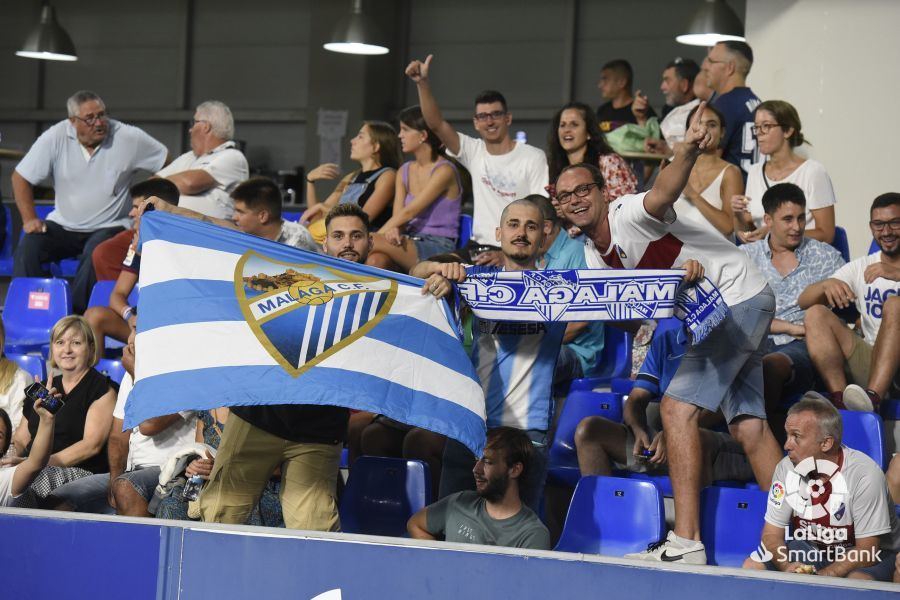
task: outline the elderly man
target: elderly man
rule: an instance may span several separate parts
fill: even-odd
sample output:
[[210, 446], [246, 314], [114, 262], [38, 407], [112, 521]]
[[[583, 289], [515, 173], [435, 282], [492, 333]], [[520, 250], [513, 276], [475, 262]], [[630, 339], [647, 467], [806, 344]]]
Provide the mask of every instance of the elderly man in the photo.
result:
[[[77, 256], [83, 257], [73, 284], [73, 307], [78, 314], [84, 311], [95, 280], [90, 257], [96, 245], [130, 227], [129, 211], [130, 207], [129, 188], [133, 177], [140, 171], [154, 172], [162, 167], [167, 157], [167, 150], [163, 145], [138, 128], [110, 119], [103, 101], [96, 93], [81, 90], [67, 100], [68, 118], [51, 127], [40, 136], [13, 172], [12, 185], [17, 206], [21, 216], [25, 235], [16, 249], [13, 273], [15, 277], [47, 277], [44, 263]], [[34, 185], [49, 181], [55, 189], [56, 207], [44, 221], [37, 217], [34, 202]]]
[[842, 445], [842, 420], [838, 411], [825, 398], [811, 391], [789, 410], [786, 423], [787, 441], [784, 447], [787, 453], [776, 468], [771, 488], [759, 548], [744, 562], [744, 568], [772, 570], [891, 582], [900, 543], [900, 527], [884, 475], [878, 465], [865, 454]]
[[[183, 154], [157, 173], [158, 177], [166, 178], [176, 185], [180, 194], [179, 205], [210, 217], [222, 219], [231, 219], [234, 209], [234, 203], [230, 194], [240, 182], [246, 180], [249, 175], [248, 163], [233, 141], [234, 123], [230, 109], [222, 102], [211, 100], [197, 105], [190, 129], [191, 150]], [[116, 279], [121, 269], [121, 265], [131, 241], [130, 232], [123, 232], [98, 247], [92, 257], [98, 279]]]

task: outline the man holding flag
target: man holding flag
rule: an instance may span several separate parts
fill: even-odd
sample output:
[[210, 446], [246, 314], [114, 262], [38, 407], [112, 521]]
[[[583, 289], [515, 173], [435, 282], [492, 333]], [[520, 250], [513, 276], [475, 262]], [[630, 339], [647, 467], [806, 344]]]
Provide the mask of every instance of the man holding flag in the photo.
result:
[[[720, 236], [677, 219], [673, 206], [685, 186], [697, 157], [712, 141], [703, 121], [705, 103], [700, 105], [670, 166], [662, 171], [651, 190], [643, 194], [623, 196], [610, 204], [605, 198], [603, 178], [595, 166], [585, 164], [573, 165], [564, 169], [556, 183], [556, 200], [566, 218], [586, 234], [586, 256], [589, 267], [607, 269], [670, 269], [688, 256], [700, 261], [728, 308], [724, 321], [688, 349], [661, 403], [663, 422], [668, 438], [676, 442], [669, 446], [670, 475], [675, 499], [675, 527], [666, 540], [630, 558], [706, 564], [706, 553], [700, 540], [699, 511], [701, 449], [698, 419], [702, 409], [713, 411], [722, 410], [732, 435], [742, 444], [758, 481], [767, 485], [782, 455], [765, 419], [762, 372], [762, 356], [776, 300], [765, 279], [742, 251]], [[698, 295], [698, 309], [706, 308]]]

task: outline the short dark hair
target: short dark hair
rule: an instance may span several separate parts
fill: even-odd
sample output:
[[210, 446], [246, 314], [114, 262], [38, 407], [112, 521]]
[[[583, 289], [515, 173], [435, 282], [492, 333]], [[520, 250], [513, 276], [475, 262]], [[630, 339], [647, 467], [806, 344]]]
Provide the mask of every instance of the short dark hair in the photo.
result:
[[671, 68], [675, 70], [677, 77], [688, 81], [692, 87], [694, 81], [700, 70], [699, 66], [693, 59], [686, 59], [679, 57], [677, 57], [668, 63], [665, 69]]
[[358, 218], [363, 222], [365, 231], [368, 233], [370, 228], [369, 216], [363, 209], [356, 204], [348, 201], [347, 203], [339, 204], [332, 208], [325, 217], [325, 225], [327, 229], [333, 219], [341, 217], [354, 217]]
[[13, 431], [11, 420], [8, 414], [4, 409], [0, 408], [0, 419], [4, 423], [6, 431], [6, 440], [2, 447], [0, 447], [0, 457], [4, 456], [8, 450], [12, 441]]
[[508, 107], [507, 102], [503, 94], [496, 90], [485, 90], [476, 95], [474, 105], [482, 104], [499, 103], [502, 105], [504, 111], [508, 111]]
[[614, 59], [604, 64], [600, 71], [609, 70], [621, 76], [625, 77], [627, 90], [631, 92], [633, 85], [633, 68], [627, 60], [623, 59]]
[[744, 76], [748, 75], [752, 66], [754, 60], [752, 48], [745, 42], [733, 40], [727, 40], [719, 42], [733, 54], [737, 54], [746, 61], [747, 64], [741, 70]]
[[532, 194], [524, 197], [524, 200], [534, 203], [540, 210], [545, 221], [549, 221], [555, 225], [560, 222], [560, 219], [550, 200], [545, 196], [538, 194]]
[[501, 453], [508, 467], [520, 462], [523, 468], [518, 481], [525, 480], [535, 458], [535, 450], [532, 441], [523, 430], [511, 427], [502, 426], [488, 430], [485, 447]]
[[583, 163], [578, 163], [566, 166], [561, 170], [559, 175], [554, 183], [555, 186], [560, 178], [566, 171], [577, 169], [583, 169], [589, 172], [594, 183], [596, 183], [600, 189], [604, 188], [605, 184], [602, 173], [598, 167], [589, 163]]
[[780, 206], [788, 202], [793, 203], [805, 208], [806, 204], [806, 198], [802, 189], [798, 186], [792, 183], [779, 183], [768, 188], [762, 196], [762, 204], [765, 213], [771, 216], [775, 213]]
[[249, 209], [256, 211], [265, 210], [269, 213], [270, 218], [276, 221], [281, 219], [283, 197], [280, 188], [272, 179], [265, 177], [254, 177], [241, 183], [232, 191], [231, 196], [234, 200], [244, 202]]
[[900, 204], [900, 193], [892, 192], [884, 193], [876, 197], [873, 202], [870, 211], [870, 215], [872, 210], [878, 209]]
[[130, 188], [129, 192], [132, 198], [148, 198], [153, 196], [158, 197], [173, 205], [178, 205], [180, 196], [178, 188], [172, 181], [162, 178], [152, 178], [135, 184]]

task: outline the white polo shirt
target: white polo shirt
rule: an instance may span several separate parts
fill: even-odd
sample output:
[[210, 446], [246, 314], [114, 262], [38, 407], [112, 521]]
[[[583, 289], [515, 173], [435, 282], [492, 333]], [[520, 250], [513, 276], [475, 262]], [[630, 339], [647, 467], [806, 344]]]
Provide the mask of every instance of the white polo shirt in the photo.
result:
[[46, 218], [71, 231], [91, 231], [114, 226], [131, 227], [131, 219], [127, 216], [132, 206], [128, 190], [137, 171], [154, 172], [161, 168], [167, 156], [166, 147], [139, 128], [110, 119], [107, 137], [90, 156], [77, 138], [75, 128], [69, 120], [64, 120], [51, 127], [37, 139], [15, 170], [32, 185], [47, 184], [55, 188], [55, 208]]
[[180, 195], [179, 206], [184, 207], [214, 218], [229, 219], [233, 216], [233, 201], [230, 194], [238, 184], [249, 178], [249, 167], [246, 158], [235, 146], [234, 141], [228, 141], [198, 157], [192, 150], [183, 154], [156, 174], [164, 178], [187, 170], [203, 170], [210, 174], [216, 182], [214, 186], [197, 195]]

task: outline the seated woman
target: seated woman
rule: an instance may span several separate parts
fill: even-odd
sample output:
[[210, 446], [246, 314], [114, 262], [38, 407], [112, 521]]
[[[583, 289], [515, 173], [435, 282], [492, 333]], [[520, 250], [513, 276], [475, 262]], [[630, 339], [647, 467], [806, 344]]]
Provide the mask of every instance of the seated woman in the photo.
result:
[[823, 165], [816, 160], [804, 158], [795, 152], [795, 148], [807, 142], [802, 134], [800, 118], [795, 108], [786, 101], [773, 100], [760, 103], [755, 112], [753, 133], [757, 140], [759, 152], [767, 157], [751, 167], [746, 181], [746, 195], [732, 197], [732, 205], [738, 238], [745, 243], [763, 239], [768, 232], [763, 220], [762, 196], [770, 186], [780, 183], [793, 183], [802, 189], [807, 199], [805, 235], [830, 244], [834, 240], [835, 226], [835, 216], [834, 207], [836, 200], [832, 183]]
[[403, 152], [413, 154], [415, 159], [402, 164], [401, 177], [397, 178], [392, 217], [373, 236], [373, 248], [366, 264], [386, 268], [398, 267], [406, 273], [417, 263], [432, 256], [452, 251], [456, 246], [463, 189], [457, 165], [442, 156], [440, 139], [426, 126], [420, 107], [415, 106], [402, 110], [399, 116], [400, 124], [399, 138]]
[[[117, 390], [117, 385], [93, 368], [98, 359], [98, 349], [91, 327], [83, 317], [72, 315], [60, 319], [51, 331], [48, 370], [51, 380], [47, 385], [60, 392], [65, 403], [56, 415], [51, 457], [47, 466], [36, 479], [31, 488], [37, 499], [46, 498], [57, 486], [90, 474], [109, 472], [106, 450], [106, 443], [112, 422]], [[40, 419], [32, 406], [25, 405], [23, 418], [15, 432], [13, 442], [20, 457], [27, 457], [32, 450]]]
[[[6, 460], [0, 465], [0, 507], [13, 505], [16, 500], [27, 490], [38, 473], [46, 466], [50, 456], [52, 440], [54, 429], [54, 415], [43, 408], [41, 401], [35, 401], [32, 407], [33, 411], [39, 416], [39, 425], [31, 453], [24, 461]], [[10, 418], [6, 411], [0, 408], [0, 457], [5, 455], [12, 443], [13, 430]]]
[[[0, 357], [0, 410], [4, 410], [11, 421], [11, 428], [8, 432], [8, 441], [11, 441], [13, 433], [18, 426], [22, 418], [25, 398], [24, 390], [32, 382], [32, 376], [20, 367], [13, 361], [6, 357], [4, 352]], [[0, 350], [5, 346], [5, 327], [0, 320]], [[0, 456], [4, 456], [5, 450]]]
[[[725, 128], [724, 115], [713, 106], [707, 106], [704, 112], [705, 124], [713, 138], [713, 142], [698, 158], [691, 172], [689, 180], [681, 196], [674, 206], [678, 218], [692, 221], [719, 233], [733, 241], [734, 224], [730, 198], [742, 192], [743, 182], [740, 170], [720, 157], [722, 138]], [[688, 113], [687, 121], [689, 124], [697, 108]]]
[[[256, 507], [252, 510], [246, 524], [251, 525], [275, 527], [284, 527], [284, 524], [279, 496], [280, 488], [280, 481], [273, 477], [267, 484]], [[204, 443], [214, 448], [218, 448], [223, 430], [229, 414], [229, 408], [219, 408], [200, 412], [197, 424], [196, 442]], [[177, 485], [172, 488], [171, 493], [160, 501], [155, 513], [157, 518], [181, 520], [199, 520], [199, 512], [191, 511], [189, 501], [183, 498], [184, 485]], [[208, 479], [214, 464], [214, 458], [207, 457], [192, 460], [185, 469], [186, 479], [198, 474], [204, 480]]]
[[563, 168], [569, 165], [585, 162], [599, 166], [603, 176], [607, 198], [610, 202], [624, 195], [637, 193], [637, 178], [625, 160], [611, 149], [600, 129], [596, 113], [588, 105], [578, 102], [571, 102], [563, 107], [554, 115], [548, 135], [548, 155], [549, 181], [555, 182]]
[[300, 217], [300, 223], [307, 226], [318, 244], [325, 240], [324, 216], [339, 203], [355, 202], [369, 215], [371, 230], [382, 227], [391, 216], [391, 200], [394, 194], [396, 169], [400, 166], [401, 160], [396, 131], [387, 123], [375, 121], [366, 121], [351, 142], [351, 159], [359, 163], [360, 169], [351, 173], [343, 178], [329, 197], [323, 203], [317, 199], [315, 181], [336, 179], [339, 175], [339, 166], [330, 162], [320, 165], [307, 173], [307, 209]]

